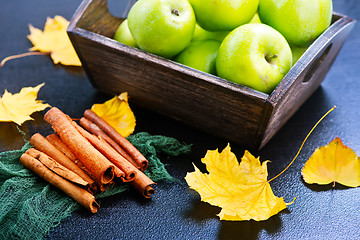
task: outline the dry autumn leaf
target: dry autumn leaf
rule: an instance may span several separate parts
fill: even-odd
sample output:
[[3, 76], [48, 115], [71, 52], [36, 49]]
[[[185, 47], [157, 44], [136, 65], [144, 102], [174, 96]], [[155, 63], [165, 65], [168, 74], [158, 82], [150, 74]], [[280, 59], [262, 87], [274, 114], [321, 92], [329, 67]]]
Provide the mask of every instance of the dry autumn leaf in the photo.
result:
[[195, 172], [187, 173], [185, 179], [190, 187], [197, 191], [201, 195], [201, 200], [222, 208], [219, 216], [221, 220], [231, 220], [235, 221], [255, 219], [256, 221], [265, 220], [276, 214], [292, 203], [286, 204], [282, 198], [276, 197], [273, 193], [269, 183], [281, 175], [291, 166], [298, 156], [307, 139], [319, 123], [331, 112], [335, 109], [335, 105], [321, 117], [306, 136], [294, 158], [282, 172], [267, 181], [267, 161], [260, 163], [259, 158], [256, 158], [246, 150], [239, 164], [236, 157], [231, 151], [229, 144], [220, 154], [217, 150], [213, 151], [208, 151], [202, 161], [206, 166], [209, 173], [205, 174], [195, 167]]
[[28, 87], [22, 88], [20, 92], [15, 94], [11, 94], [6, 89], [0, 100], [0, 122], [14, 122], [19, 125], [23, 123], [28, 120], [33, 120], [30, 116], [33, 112], [41, 111], [51, 106], [48, 104], [43, 104], [41, 100], [36, 100], [39, 89], [45, 84], [41, 84], [35, 87]]
[[315, 150], [313, 154], [305, 164], [302, 170], [302, 174], [304, 181], [311, 184], [315, 183], [324, 185], [336, 182], [349, 187], [356, 187], [360, 186], [360, 160], [353, 150], [343, 144], [340, 138], [335, 138], [332, 142]]
[[185, 179], [190, 187], [198, 192], [201, 196], [201, 200], [222, 208], [219, 216], [221, 220], [228, 220], [237, 221], [253, 219], [257, 221], [265, 220], [276, 214], [287, 207], [283, 199], [275, 196], [267, 179], [268, 174], [267, 169], [267, 161], [260, 163], [259, 158], [256, 158], [246, 150], [239, 164], [234, 153], [232, 153], [229, 145], [220, 153], [216, 150], [207, 152], [206, 156], [201, 160], [206, 166], [208, 174], [202, 172], [195, 166], [195, 172], [187, 173]]
[[95, 113], [102, 118], [114, 128], [122, 135], [126, 137], [133, 133], [135, 128], [136, 122], [135, 117], [128, 103], [128, 95], [126, 92], [116, 96], [102, 104], [94, 104], [91, 109]]
[[27, 37], [32, 42], [34, 46], [29, 51], [34, 51], [49, 52], [55, 64], [60, 63], [64, 65], [81, 66], [81, 63], [75, 51], [67, 34], [66, 30], [69, 24], [67, 20], [61, 16], [58, 15], [53, 18], [47, 18], [47, 20], [43, 31], [34, 27], [31, 25], [29, 25], [30, 33]]

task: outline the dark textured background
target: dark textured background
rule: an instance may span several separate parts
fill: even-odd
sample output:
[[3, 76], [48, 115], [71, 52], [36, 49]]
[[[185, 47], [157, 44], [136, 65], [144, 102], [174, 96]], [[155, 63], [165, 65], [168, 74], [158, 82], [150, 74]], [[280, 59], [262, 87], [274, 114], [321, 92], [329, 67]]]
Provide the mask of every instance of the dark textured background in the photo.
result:
[[[360, 80], [360, 25], [357, 23], [321, 86], [280, 131], [261, 151], [252, 153], [264, 160], [269, 159], [269, 177], [273, 177], [286, 167], [296, 153], [304, 138], [315, 122], [334, 104], [338, 107], [317, 128], [305, 145], [301, 154], [289, 170], [271, 183], [275, 195], [284, 197], [286, 203], [297, 197], [296, 201], [285, 210], [266, 221], [258, 222], [253, 221], [237, 222], [220, 221], [216, 215], [221, 210], [200, 201], [199, 194], [188, 189], [183, 178], [187, 172], [193, 171], [192, 162], [201, 167], [200, 160], [208, 149], [222, 149], [228, 144], [226, 140], [219, 139], [132, 105], [137, 121], [136, 132], [142, 131], [174, 137], [183, 142], [193, 144], [192, 152], [188, 155], [175, 158], [163, 158], [171, 175], [181, 180], [181, 183], [159, 182], [156, 191], [151, 200], [144, 200], [135, 193], [128, 192], [100, 200], [101, 207], [96, 215], [83, 210], [78, 211], [64, 220], [50, 232], [48, 239], [351, 239], [360, 237], [360, 188], [353, 188], [309, 185], [303, 182], [301, 175], [302, 166], [316, 148], [328, 143], [337, 136], [360, 156], [359, 136], [360, 132]], [[111, 97], [98, 92], [90, 85], [86, 76], [80, 68], [54, 65], [48, 56], [32, 56], [8, 62], [0, 71], [0, 95], [6, 89], [13, 93], [18, 92], [22, 87], [33, 86], [45, 82], [45, 86], [40, 91], [38, 97], [51, 105], [59, 108], [74, 118], [80, 117], [85, 109], [90, 108], [92, 104], [103, 102]], [[26, 39], [29, 22], [42, 30], [47, 16], [61, 15], [70, 20], [81, 0], [34, 0], [30, 1], [16, 0], [0, 0], [0, 60], [9, 55], [25, 52], [33, 45]], [[13, 123], [0, 123], [0, 151], [20, 148], [23, 144], [23, 138]], [[360, 19], [360, 2], [356, 0], [334, 0], [334, 10], [356, 19]], [[51, 132], [50, 126], [43, 121], [43, 111], [32, 115], [36, 121], [27, 121], [20, 129], [29, 135], [38, 132], [46, 134]], [[119, 9], [125, 4], [125, 0], [110, 0], [110, 10], [116, 15]], [[243, 155], [244, 148], [231, 143], [232, 149], [239, 158]]]

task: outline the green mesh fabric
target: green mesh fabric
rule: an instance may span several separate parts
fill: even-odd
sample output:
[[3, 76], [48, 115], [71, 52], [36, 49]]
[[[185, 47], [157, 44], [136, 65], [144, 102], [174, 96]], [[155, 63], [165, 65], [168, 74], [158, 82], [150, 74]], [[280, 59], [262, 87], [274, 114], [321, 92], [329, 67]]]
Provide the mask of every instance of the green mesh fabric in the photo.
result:
[[[42, 239], [49, 231], [53, 227], [59, 224], [61, 220], [71, 215], [71, 213], [81, 207], [79, 204], [23, 167], [19, 162], [20, 155], [32, 146], [28, 142], [20, 150], [10, 151], [0, 153], [0, 239]], [[142, 132], [128, 137], [129, 141], [149, 160], [149, 167], [145, 172], [152, 180], [156, 182], [160, 180], [174, 180], [168, 173], [159, 158], [159, 154], [170, 156], [176, 156], [186, 153], [190, 151], [191, 146], [179, 143], [176, 139], [157, 135], [152, 135]], [[96, 199], [107, 197], [127, 190], [128, 186], [119, 184], [114, 187], [96, 195]]]

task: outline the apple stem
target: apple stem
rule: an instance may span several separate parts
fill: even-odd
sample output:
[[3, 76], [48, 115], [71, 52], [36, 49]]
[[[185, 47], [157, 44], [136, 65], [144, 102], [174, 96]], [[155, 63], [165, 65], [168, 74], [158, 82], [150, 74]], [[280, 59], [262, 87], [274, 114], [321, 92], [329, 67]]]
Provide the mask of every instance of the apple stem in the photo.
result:
[[278, 57], [278, 55], [276, 54], [271, 56], [266, 56], [265, 54], [265, 58], [268, 63], [271, 63], [273, 59], [279, 58]]
[[180, 15], [178, 10], [176, 9], [172, 9], [171, 12], [171, 14], [173, 14], [177, 16], [179, 16]]

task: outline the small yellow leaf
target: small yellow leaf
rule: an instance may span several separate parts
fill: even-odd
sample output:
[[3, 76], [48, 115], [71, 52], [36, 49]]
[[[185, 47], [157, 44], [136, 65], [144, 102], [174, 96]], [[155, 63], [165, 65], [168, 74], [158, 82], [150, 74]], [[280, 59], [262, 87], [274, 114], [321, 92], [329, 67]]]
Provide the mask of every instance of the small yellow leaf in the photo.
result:
[[218, 150], [212, 151], [208, 151], [202, 161], [206, 166], [208, 173], [202, 173], [199, 169], [195, 167], [195, 172], [187, 173], [185, 179], [190, 187], [198, 192], [201, 196], [201, 200], [222, 208], [219, 216], [221, 220], [241, 221], [253, 219], [257, 221], [265, 220], [276, 214], [287, 207], [283, 198], [279, 198], [274, 195], [267, 179], [268, 174], [267, 169], [267, 161], [260, 163], [259, 158], [256, 158], [246, 150], [239, 164], [234, 153], [232, 153], [229, 144], [220, 154]]
[[128, 103], [128, 95], [126, 92], [116, 96], [102, 104], [94, 104], [91, 109], [93, 111], [102, 118], [114, 128], [122, 135], [126, 137], [133, 133], [135, 128], [136, 122], [135, 117]]
[[28, 120], [33, 120], [30, 116], [33, 112], [41, 111], [51, 106], [48, 104], [43, 104], [41, 100], [36, 100], [38, 91], [45, 84], [43, 83], [33, 88], [29, 87], [22, 88], [20, 92], [15, 94], [11, 94], [6, 89], [0, 100], [0, 122], [14, 122], [19, 125], [23, 123]]
[[34, 51], [49, 52], [55, 64], [60, 63], [64, 65], [81, 66], [81, 63], [75, 51], [67, 34], [66, 30], [69, 24], [67, 20], [61, 16], [58, 15], [53, 18], [47, 18], [47, 20], [43, 31], [34, 27], [31, 25], [29, 25], [30, 35], [27, 36], [34, 46], [29, 50]]
[[340, 138], [335, 138], [332, 142], [315, 150], [313, 154], [305, 164], [302, 170], [302, 174], [304, 181], [311, 184], [315, 183], [324, 185], [337, 182], [343, 185], [350, 187], [356, 187], [360, 186], [360, 160], [353, 150], [349, 148], [343, 144]]

